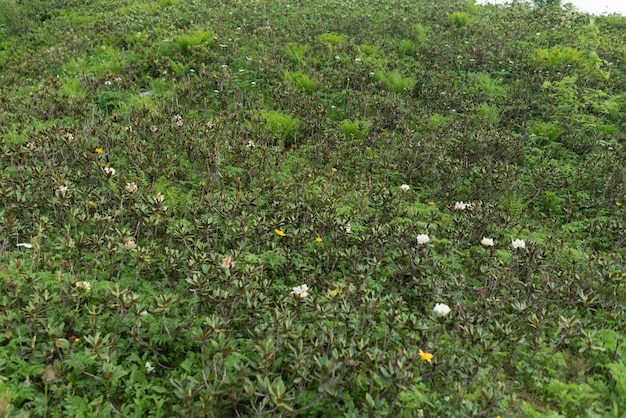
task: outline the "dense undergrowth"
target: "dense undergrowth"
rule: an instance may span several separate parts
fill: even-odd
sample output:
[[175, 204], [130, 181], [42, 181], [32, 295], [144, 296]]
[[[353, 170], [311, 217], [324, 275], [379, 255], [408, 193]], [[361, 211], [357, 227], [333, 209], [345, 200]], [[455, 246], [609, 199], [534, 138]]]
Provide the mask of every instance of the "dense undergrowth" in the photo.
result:
[[0, 416], [442, 416], [621, 417], [626, 413], [626, 351], [624, 347], [626, 286], [624, 209], [626, 190], [626, 17], [591, 17], [566, 9], [541, 9], [518, 3], [506, 8], [455, 1], [285, 1], [258, 2], [181, 0], [30, 2], [0, 1], [0, 48]]

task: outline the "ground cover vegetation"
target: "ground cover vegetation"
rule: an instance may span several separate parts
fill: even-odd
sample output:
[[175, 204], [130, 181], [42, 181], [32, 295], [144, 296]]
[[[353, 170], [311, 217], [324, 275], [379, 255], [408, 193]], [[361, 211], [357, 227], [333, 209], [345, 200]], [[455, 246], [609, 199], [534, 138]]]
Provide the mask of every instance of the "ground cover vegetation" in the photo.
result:
[[0, 0], [0, 416], [271, 416], [622, 417], [626, 412], [626, 283], [624, 211], [626, 188], [626, 17], [591, 17], [565, 7], [485, 6], [453, 0], [328, 1], [98, 0], [57, 2]]

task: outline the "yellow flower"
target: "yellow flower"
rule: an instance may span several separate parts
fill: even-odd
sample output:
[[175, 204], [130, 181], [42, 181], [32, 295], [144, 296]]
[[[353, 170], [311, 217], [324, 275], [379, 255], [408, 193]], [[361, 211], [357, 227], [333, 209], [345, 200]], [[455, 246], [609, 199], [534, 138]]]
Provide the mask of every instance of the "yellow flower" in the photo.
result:
[[324, 240], [322, 238], [318, 236], [316, 239], [316, 242], [320, 243]]
[[102, 154], [103, 153], [103, 149], [98, 147], [99, 148], [95, 148], [95, 152], [98, 154]]
[[90, 200], [89, 202], [88, 200], [88, 204], [90, 207], [94, 207], [96, 206], [95, 202]]
[[419, 351], [419, 355], [421, 359], [430, 363], [432, 361], [433, 355], [432, 353], [424, 352], [424, 351], [420, 349]]
[[338, 285], [335, 289], [331, 289], [330, 292], [331, 296], [341, 295], [343, 292], [343, 285]]
[[429, 206], [435, 206], [435, 202], [434, 201], [430, 201], [428, 202]]
[[616, 201], [615, 204], [617, 207], [621, 207], [622, 206], [622, 202], [618, 201]]
[[337, 168], [333, 167], [332, 167], [331, 171], [333, 172], [337, 172]]
[[286, 236], [286, 233], [284, 231], [277, 229], [275, 229], [275, 233], [282, 237]]

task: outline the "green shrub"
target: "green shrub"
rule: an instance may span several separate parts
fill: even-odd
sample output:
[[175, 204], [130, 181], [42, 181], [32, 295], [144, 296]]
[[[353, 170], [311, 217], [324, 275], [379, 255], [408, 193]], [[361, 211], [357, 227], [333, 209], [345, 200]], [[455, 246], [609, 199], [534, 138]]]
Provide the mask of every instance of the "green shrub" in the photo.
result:
[[366, 135], [369, 131], [371, 126], [371, 122], [367, 121], [357, 120], [344, 120], [340, 125], [340, 130], [343, 135], [348, 139], [357, 139], [362, 140]]
[[300, 45], [296, 43], [288, 43], [285, 47], [285, 51], [288, 58], [293, 64], [301, 65], [304, 60], [305, 55], [309, 48], [308, 45]]
[[317, 82], [301, 71], [293, 72], [285, 71], [285, 78], [289, 86], [294, 89], [298, 90], [302, 90], [307, 92], [311, 92], [317, 89]]
[[454, 12], [448, 15], [448, 22], [457, 28], [462, 28], [466, 26], [468, 22], [469, 16], [469, 14], [465, 12]]
[[408, 77], [403, 76], [398, 70], [387, 72], [381, 70], [377, 72], [376, 71], [375, 76], [376, 80], [382, 83], [383, 88], [388, 91], [394, 93], [402, 93], [406, 92], [410, 90], [414, 87], [417, 82], [415, 78], [407, 76]]
[[404, 40], [401, 40], [398, 46], [398, 54], [401, 56], [414, 56], [417, 50], [417, 47], [413, 41], [406, 39], [402, 39]]

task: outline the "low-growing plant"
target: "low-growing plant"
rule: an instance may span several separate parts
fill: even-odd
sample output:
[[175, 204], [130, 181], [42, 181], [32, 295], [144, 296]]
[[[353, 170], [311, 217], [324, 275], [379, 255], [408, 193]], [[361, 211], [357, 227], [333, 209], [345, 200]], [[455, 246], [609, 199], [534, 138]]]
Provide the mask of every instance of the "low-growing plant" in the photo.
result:
[[294, 89], [298, 90], [302, 90], [310, 93], [317, 89], [317, 82], [301, 71], [293, 72], [285, 71], [285, 78], [289, 86]]
[[448, 15], [448, 22], [457, 28], [462, 28], [466, 26], [468, 22], [469, 18], [469, 14], [466, 12], [458, 12], [458, 11], [452, 13]]
[[302, 65], [305, 60], [305, 55], [309, 48], [309, 45], [300, 45], [296, 43], [288, 43], [285, 47], [285, 51], [288, 58], [291, 62], [298, 65]]
[[371, 127], [371, 122], [367, 121], [357, 120], [345, 120], [341, 122], [341, 123], [339, 128], [342, 134], [348, 139], [353, 139], [362, 140], [367, 134]]
[[417, 82], [415, 78], [408, 76], [403, 76], [398, 70], [394, 70], [390, 72], [380, 70], [375, 73], [375, 77], [377, 81], [381, 82], [384, 89], [390, 92], [395, 93], [404, 93], [411, 90]]
[[301, 120], [297, 117], [289, 113], [273, 110], [263, 110], [259, 115], [266, 124], [271, 133], [275, 136], [279, 144], [283, 145], [288, 145], [294, 143], [299, 135], [302, 124]]
[[398, 54], [401, 56], [414, 56], [417, 50], [417, 47], [413, 41], [406, 39], [402, 39], [398, 45]]

